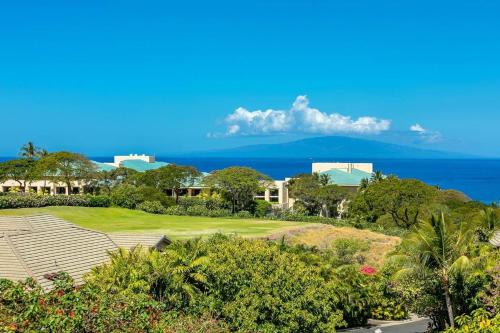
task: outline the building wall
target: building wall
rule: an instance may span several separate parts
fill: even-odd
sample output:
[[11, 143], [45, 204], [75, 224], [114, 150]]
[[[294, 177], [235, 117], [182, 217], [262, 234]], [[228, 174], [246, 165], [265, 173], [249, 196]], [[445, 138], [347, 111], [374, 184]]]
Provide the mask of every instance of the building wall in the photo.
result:
[[331, 163], [312, 163], [312, 171], [313, 173], [317, 172], [318, 173], [327, 171], [333, 169], [358, 169], [365, 172], [370, 173], [374, 172], [373, 171], [373, 164], [371, 163], [358, 163], [338, 162], [335, 162]]
[[148, 163], [153, 163], [155, 162], [155, 158], [156, 157], [143, 154], [142, 155], [134, 154], [129, 154], [131, 155], [114, 156], [114, 162], [112, 163], [105, 163], [108, 164], [113, 165], [117, 167], [119, 167], [120, 163], [126, 160], [140, 160], [144, 161]]

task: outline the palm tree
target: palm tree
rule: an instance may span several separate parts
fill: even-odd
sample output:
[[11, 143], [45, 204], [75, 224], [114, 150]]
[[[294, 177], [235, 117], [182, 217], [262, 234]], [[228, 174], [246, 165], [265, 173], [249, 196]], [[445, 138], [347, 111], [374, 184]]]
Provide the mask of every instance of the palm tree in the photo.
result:
[[382, 172], [377, 170], [377, 171], [374, 172], [371, 177], [370, 182], [376, 182], [380, 181], [384, 179], [384, 174], [383, 176]]
[[20, 156], [25, 158], [32, 159], [36, 157], [36, 155], [38, 148], [32, 143], [34, 142], [29, 141], [29, 142], [23, 145], [20, 150], [19, 154]]
[[471, 258], [467, 255], [468, 251], [468, 247], [472, 241], [473, 231], [468, 224], [457, 224], [445, 218], [443, 213], [440, 217], [432, 216], [429, 221], [423, 221], [417, 226], [413, 230], [402, 242], [400, 250], [391, 257], [402, 264], [402, 269], [396, 273], [396, 277], [400, 276], [407, 273], [427, 272], [438, 278], [443, 289], [449, 325], [454, 328], [453, 305], [449, 290], [450, 278], [453, 274], [465, 274], [469, 272], [473, 266]]
[[29, 141], [21, 147], [19, 154], [21, 157], [29, 159], [41, 158], [49, 154], [48, 153], [45, 149], [43, 149], [35, 146], [33, 142]]
[[148, 262], [150, 266], [150, 270], [153, 274], [152, 291], [158, 300], [165, 300], [173, 306], [183, 306], [192, 304], [198, 294], [204, 289], [207, 282], [207, 278], [203, 271], [203, 267], [207, 264], [209, 258], [205, 255], [202, 244], [201, 239], [195, 239], [184, 242], [177, 242], [169, 246], [164, 253], [152, 253], [149, 258]]
[[491, 207], [487, 207], [480, 212], [480, 220], [482, 227], [486, 228], [488, 231], [492, 231], [496, 229], [500, 224], [500, 219], [495, 209]]

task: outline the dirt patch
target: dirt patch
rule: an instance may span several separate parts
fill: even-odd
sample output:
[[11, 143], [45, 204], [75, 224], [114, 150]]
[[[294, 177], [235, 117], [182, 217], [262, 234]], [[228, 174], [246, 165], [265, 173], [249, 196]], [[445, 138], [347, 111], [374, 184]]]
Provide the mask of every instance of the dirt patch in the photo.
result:
[[329, 225], [317, 224], [311, 224], [311, 225], [275, 234], [269, 237], [270, 240], [279, 240], [285, 237], [285, 240], [291, 244], [302, 244], [310, 246], [315, 246], [321, 249], [326, 249], [330, 247], [332, 242], [338, 239], [350, 239], [368, 242], [371, 246], [368, 250], [362, 253], [366, 259], [366, 263], [379, 268], [383, 263], [385, 256], [397, 246], [401, 241], [400, 237], [393, 236], [389, 236], [379, 233], [367, 230], [363, 230], [349, 227], [337, 227]]

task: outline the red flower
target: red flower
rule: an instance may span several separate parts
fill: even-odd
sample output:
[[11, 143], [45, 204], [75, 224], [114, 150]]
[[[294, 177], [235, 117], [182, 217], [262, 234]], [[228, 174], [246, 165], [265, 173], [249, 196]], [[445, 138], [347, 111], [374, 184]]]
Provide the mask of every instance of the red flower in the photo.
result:
[[363, 266], [360, 270], [361, 273], [367, 275], [372, 275], [376, 274], [376, 272], [375, 268], [374, 268], [370, 266]]
[[75, 314], [73, 310], [70, 311], [68, 316], [71, 318], [74, 318], [75, 316]]
[[57, 292], [57, 296], [60, 297], [61, 297], [65, 294], [64, 293], [63, 291], [59, 289]]
[[38, 304], [39, 302], [39, 305], [43, 307], [46, 303], [44, 299], [42, 298], [40, 298]]
[[11, 323], [8, 328], [11, 330], [15, 331], [16, 329], [17, 331], [17, 327], [16, 323]]
[[58, 315], [62, 315], [63, 313], [64, 312], [60, 309], [58, 309], [54, 312]]

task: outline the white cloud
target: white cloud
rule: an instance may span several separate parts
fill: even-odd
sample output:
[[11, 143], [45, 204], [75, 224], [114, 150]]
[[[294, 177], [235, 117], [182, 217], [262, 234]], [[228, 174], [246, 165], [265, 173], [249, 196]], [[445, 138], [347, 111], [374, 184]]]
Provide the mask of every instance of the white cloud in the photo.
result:
[[421, 125], [417, 123], [411, 126], [410, 127], [410, 131], [421, 133], [425, 133], [426, 131], [426, 129], [421, 126]]
[[418, 133], [420, 141], [424, 143], [434, 143], [438, 142], [442, 140], [442, 136], [440, 132], [436, 131], [430, 131], [417, 123], [411, 126], [410, 127], [410, 131]]
[[240, 135], [283, 133], [288, 132], [322, 134], [346, 133], [367, 134], [376, 134], [389, 129], [391, 124], [390, 120], [386, 120], [368, 116], [360, 117], [356, 119], [336, 113], [329, 114], [309, 106], [309, 101], [307, 97], [301, 95], [296, 98], [292, 106], [289, 110], [279, 110], [269, 109], [264, 111], [260, 110], [250, 111], [242, 107], [237, 108], [234, 112], [226, 117], [225, 121], [227, 125], [226, 135], [231, 135], [242, 134]]

